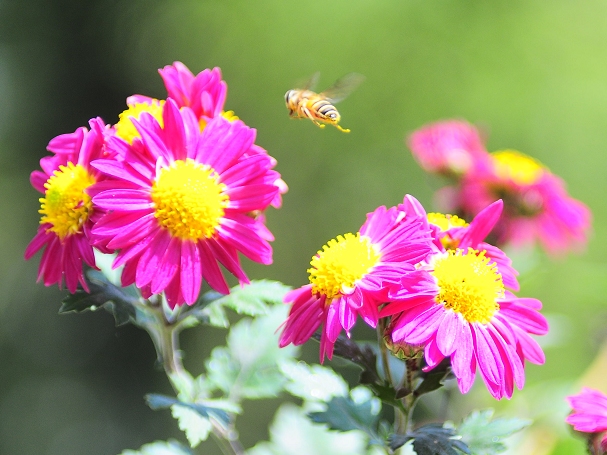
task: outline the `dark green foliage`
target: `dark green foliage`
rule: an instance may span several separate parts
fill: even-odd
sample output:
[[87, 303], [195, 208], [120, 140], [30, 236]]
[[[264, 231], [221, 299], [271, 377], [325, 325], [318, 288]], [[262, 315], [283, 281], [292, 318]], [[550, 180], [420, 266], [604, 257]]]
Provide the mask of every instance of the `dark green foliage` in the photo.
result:
[[409, 440], [413, 440], [413, 447], [417, 455], [452, 455], [471, 454], [470, 450], [464, 442], [458, 439], [453, 439], [456, 435], [453, 429], [443, 427], [442, 424], [429, 424], [418, 428], [412, 432], [405, 435], [393, 435], [389, 437], [389, 444], [391, 449], [395, 450], [407, 443]]
[[134, 304], [137, 300], [137, 293], [133, 287], [124, 288], [118, 287], [113, 284], [99, 271], [90, 269], [85, 274], [86, 281], [89, 287], [89, 294], [82, 289], [78, 289], [76, 293], [68, 295], [62, 302], [59, 312], [60, 314], [64, 313], [73, 312], [79, 313], [88, 310], [94, 311], [102, 307], [113, 315], [117, 326], [123, 325], [133, 320], [136, 320], [137, 314], [136, 308]]

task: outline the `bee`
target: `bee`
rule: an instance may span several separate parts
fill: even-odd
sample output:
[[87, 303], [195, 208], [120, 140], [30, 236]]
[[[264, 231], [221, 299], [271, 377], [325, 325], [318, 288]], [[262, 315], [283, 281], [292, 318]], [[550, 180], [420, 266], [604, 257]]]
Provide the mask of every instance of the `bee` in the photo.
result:
[[339, 113], [333, 104], [345, 99], [350, 93], [360, 85], [364, 79], [363, 75], [356, 73], [350, 73], [337, 80], [333, 85], [321, 93], [317, 93], [313, 91], [314, 88], [319, 79], [320, 73], [316, 72], [302, 89], [292, 89], [286, 92], [285, 97], [285, 101], [286, 105], [289, 110], [289, 116], [293, 118], [307, 118], [320, 128], [324, 128], [326, 123], [334, 126], [341, 131], [347, 133], [351, 130], [345, 129], [338, 124], [341, 118]]

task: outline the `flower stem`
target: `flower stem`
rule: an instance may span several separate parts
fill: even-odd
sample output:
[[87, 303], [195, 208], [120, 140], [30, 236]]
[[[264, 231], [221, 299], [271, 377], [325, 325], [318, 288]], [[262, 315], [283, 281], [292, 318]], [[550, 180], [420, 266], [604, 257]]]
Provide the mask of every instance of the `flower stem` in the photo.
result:
[[[158, 358], [177, 396], [181, 393], [180, 382], [176, 379], [190, 376], [183, 364], [179, 343], [179, 334], [182, 328], [178, 316], [169, 319], [166, 314], [161, 303], [150, 301], [148, 305], [142, 305], [141, 310], [151, 317], [145, 322], [140, 324], [150, 335], [156, 348]], [[244, 455], [244, 448], [238, 439], [238, 435], [232, 422], [227, 426], [211, 418], [210, 422], [212, 426], [212, 435], [224, 455]]]

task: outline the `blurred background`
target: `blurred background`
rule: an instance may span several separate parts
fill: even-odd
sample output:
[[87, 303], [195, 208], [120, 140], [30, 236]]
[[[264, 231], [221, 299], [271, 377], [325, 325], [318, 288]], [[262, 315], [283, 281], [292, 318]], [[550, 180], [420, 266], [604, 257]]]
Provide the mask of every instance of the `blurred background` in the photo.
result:
[[[250, 278], [271, 278], [298, 287], [306, 282], [309, 259], [325, 242], [339, 234], [357, 231], [368, 213], [380, 205], [396, 205], [410, 192], [431, 210], [432, 192], [444, 183], [426, 175], [413, 160], [403, 141], [406, 134], [428, 122], [458, 117], [480, 125], [488, 134], [488, 150], [515, 148], [538, 159], [566, 181], [571, 195], [589, 205], [594, 215], [594, 231], [586, 252], [554, 260], [540, 255], [523, 276], [521, 295], [541, 298], [552, 330], [543, 341], [547, 359], [545, 366], [528, 365], [526, 387], [509, 402], [495, 403], [478, 379], [476, 388], [448, 412], [454, 420], [471, 408], [497, 406], [499, 415], [536, 418], [536, 425], [520, 437], [518, 454], [584, 454], [584, 446], [562, 421], [568, 411], [564, 396], [578, 391], [582, 383], [607, 392], [607, 370], [599, 355], [607, 324], [607, 206], [604, 201], [607, 187], [607, 3], [601, 0], [575, 2], [564, 0], [405, 0], [277, 2], [273, 0], [244, 1], [76, 0], [0, 0], [0, 411], [0, 454], [48, 455], [113, 454], [158, 439], [184, 439], [169, 413], [151, 411], [142, 400], [145, 392], [171, 393], [164, 374], [154, 369], [155, 352], [147, 334], [133, 326], [116, 328], [110, 315], [103, 312], [57, 316], [63, 292], [35, 284], [39, 256], [25, 263], [22, 253], [38, 228], [39, 195], [28, 182], [51, 137], [73, 131], [96, 115], [114, 124], [129, 95], [137, 93], [162, 98], [167, 94], [156, 70], [179, 59], [195, 73], [219, 65], [229, 86], [226, 106], [258, 131], [257, 142], [279, 161], [277, 168], [290, 187], [282, 209], [268, 212], [268, 224], [275, 236], [273, 266], [246, 265]], [[364, 73], [367, 81], [338, 107], [349, 134], [288, 118], [283, 93], [318, 70], [321, 74], [320, 90], [348, 72]], [[246, 447], [268, 437], [266, 428], [280, 400], [247, 404], [239, 426]], [[226, 337], [224, 330], [198, 330], [183, 333], [186, 366], [200, 374], [204, 356]], [[318, 345], [312, 341], [304, 350], [304, 359], [316, 361]], [[218, 453], [211, 442], [200, 453]]]

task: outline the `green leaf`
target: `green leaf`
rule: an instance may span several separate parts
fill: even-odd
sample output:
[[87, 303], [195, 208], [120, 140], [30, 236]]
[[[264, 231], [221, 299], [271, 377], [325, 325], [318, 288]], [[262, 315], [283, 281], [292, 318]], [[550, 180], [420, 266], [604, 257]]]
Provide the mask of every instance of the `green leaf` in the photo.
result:
[[318, 401], [325, 402], [336, 396], [346, 396], [348, 392], [348, 386], [344, 379], [329, 368], [318, 365], [309, 365], [302, 361], [297, 362], [293, 361], [284, 361], [279, 364], [279, 368], [282, 374], [289, 380], [284, 387], [288, 392], [307, 401], [318, 402]]
[[309, 413], [308, 415], [311, 420], [316, 423], [326, 423], [330, 429], [341, 431], [361, 430], [370, 436], [370, 444], [376, 444], [380, 445], [384, 444], [378, 434], [378, 414], [374, 407], [372, 400], [360, 402], [356, 402], [349, 397], [338, 396], [340, 397], [333, 397], [327, 404], [327, 409], [323, 411]]
[[304, 454], [317, 455], [343, 455], [364, 454], [368, 439], [364, 433], [357, 431], [343, 432], [331, 431], [324, 425], [318, 425], [311, 422], [302, 409], [291, 403], [285, 403], [278, 410], [269, 429], [270, 437], [270, 442], [261, 442], [246, 451], [246, 455], [300, 455]]
[[184, 402], [175, 398], [159, 394], [147, 394], [145, 397], [147, 404], [154, 410], [170, 408], [175, 405], [184, 407], [193, 411], [205, 418], [213, 417], [225, 425], [230, 424], [230, 415], [225, 410], [204, 405], [205, 404]]
[[217, 347], [212, 351], [211, 356], [205, 363], [209, 381], [228, 395], [232, 401], [237, 401], [241, 398], [261, 398], [274, 396], [281, 391], [286, 380], [279, 370], [278, 365], [281, 361], [292, 359], [298, 351], [297, 347], [291, 346], [279, 349], [277, 330], [286, 317], [287, 313], [286, 305], [270, 307], [268, 315], [258, 317], [253, 320], [246, 318], [241, 320], [231, 328], [227, 338], [227, 347]]
[[212, 425], [209, 419], [204, 417], [192, 410], [182, 406], [172, 405], [171, 410], [172, 415], [178, 422], [178, 426], [185, 434], [191, 447], [194, 448], [198, 446], [201, 442], [206, 440], [212, 430]]
[[440, 424], [429, 424], [418, 428], [412, 432], [402, 435], [395, 434], [388, 437], [390, 448], [394, 451], [409, 441], [413, 439], [413, 447], [417, 455], [451, 455], [472, 454], [465, 443], [458, 439], [454, 439], [456, 436], [453, 429], [444, 427]]
[[450, 359], [444, 359], [443, 361], [429, 372], [423, 372], [423, 369], [420, 369], [419, 375], [422, 380], [417, 386], [414, 391], [415, 395], [418, 396], [431, 392], [443, 386], [445, 380], [449, 378], [451, 374]]
[[462, 435], [462, 440], [467, 444], [473, 455], [494, 455], [505, 451], [507, 447], [501, 440], [521, 430], [530, 425], [533, 422], [527, 419], [511, 418], [504, 418], [492, 420], [493, 413], [493, 409], [479, 411], [474, 411], [461, 423], [457, 429], [458, 434]]
[[170, 440], [166, 441], [158, 441], [144, 445], [138, 450], [125, 450], [119, 455], [194, 455], [194, 453], [187, 447], [175, 440]]
[[61, 314], [71, 312], [82, 312], [87, 310], [94, 311], [102, 307], [113, 314], [117, 327], [136, 319], [137, 311], [135, 305], [137, 297], [133, 295], [132, 291], [113, 285], [101, 272], [91, 269], [85, 273], [86, 280], [90, 290], [89, 294], [80, 288], [73, 294], [68, 295], [62, 302], [59, 312]]
[[238, 314], [253, 316], [264, 315], [268, 313], [270, 307], [277, 305], [283, 301], [283, 297], [290, 288], [279, 282], [266, 280], [254, 281], [247, 285], [234, 287], [230, 290], [230, 294], [224, 296], [214, 291], [210, 291], [202, 295], [198, 302], [187, 312], [203, 322], [218, 327], [228, 327], [229, 322], [224, 308], [230, 308]]

